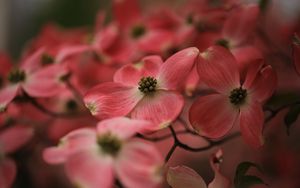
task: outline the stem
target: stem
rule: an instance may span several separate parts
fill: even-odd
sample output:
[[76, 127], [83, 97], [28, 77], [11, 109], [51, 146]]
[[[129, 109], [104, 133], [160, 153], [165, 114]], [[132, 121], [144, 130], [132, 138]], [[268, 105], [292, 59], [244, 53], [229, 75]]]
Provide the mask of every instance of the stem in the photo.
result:
[[278, 114], [278, 113], [287, 108], [294, 105], [300, 104], [300, 101], [296, 101], [291, 103], [285, 104], [281, 106], [276, 109], [272, 109], [267, 107], [263, 110], [268, 111], [271, 113], [270, 116], [265, 119], [265, 122], [268, 122]]
[[209, 144], [207, 146], [195, 148], [190, 146], [186, 144], [181, 142], [178, 138], [174, 129], [172, 126], [169, 126], [169, 128], [171, 132], [173, 137], [174, 143], [170, 149], [165, 159], [165, 162], [168, 162], [173, 153], [177, 147], [179, 147], [187, 151], [194, 152], [199, 152], [208, 150], [215, 146], [222, 144], [228, 141], [238, 137], [240, 136], [240, 133], [234, 133], [225, 138], [221, 140], [216, 141], [208, 140], [207, 138], [207, 140]]

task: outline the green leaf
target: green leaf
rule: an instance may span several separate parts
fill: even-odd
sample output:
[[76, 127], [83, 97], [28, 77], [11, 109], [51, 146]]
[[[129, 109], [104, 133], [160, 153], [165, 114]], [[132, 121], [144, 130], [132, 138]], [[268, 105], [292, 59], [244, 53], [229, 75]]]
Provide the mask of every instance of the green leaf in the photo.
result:
[[243, 162], [239, 164], [236, 170], [234, 181], [234, 184], [236, 188], [239, 188], [239, 185], [243, 182], [241, 181], [245, 181], [243, 179], [246, 175], [246, 174], [251, 167], [253, 167], [260, 171], [261, 173], [262, 171], [263, 170], [259, 167], [260, 166], [256, 164], [248, 161], [244, 162]]
[[295, 105], [291, 107], [289, 111], [286, 115], [284, 119], [285, 124], [286, 126], [288, 136], [290, 133], [290, 129], [292, 125], [297, 119], [299, 115], [300, 111], [300, 105]]
[[258, 177], [249, 175], [245, 175], [247, 176], [242, 176], [240, 180], [238, 186], [237, 184], [236, 188], [249, 188], [254, 185], [262, 184], [266, 185], [268, 184], [264, 183], [264, 181]]

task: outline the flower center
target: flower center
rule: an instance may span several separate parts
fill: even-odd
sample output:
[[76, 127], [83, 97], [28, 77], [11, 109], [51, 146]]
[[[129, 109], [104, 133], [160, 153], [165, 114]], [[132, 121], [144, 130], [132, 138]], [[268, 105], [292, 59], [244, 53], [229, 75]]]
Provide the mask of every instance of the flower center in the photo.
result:
[[242, 87], [234, 89], [230, 92], [230, 94], [229, 99], [230, 97], [230, 102], [235, 105], [240, 105], [244, 103], [247, 96], [247, 90], [242, 88]]
[[229, 49], [229, 41], [225, 39], [220, 39], [215, 42], [217, 46], [218, 45], [221, 46], [225, 48]]
[[66, 102], [65, 106], [68, 111], [75, 111], [78, 107], [78, 105], [76, 101], [72, 99], [70, 99]]
[[149, 77], [142, 77], [138, 84], [139, 84], [139, 85], [138, 89], [142, 92], [146, 94], [149, 93], [154, 92], [156, 90], [157, 80], [153, 77], [147, 76]]
[[116, 156], [120, 150], [122, 146], [122, 144], [120, 140], [114, 136], [109, 133], [104, 135], [103, 135], [98, 138], [97, 142], [103, 152], [112, 156]]
[[24, 81], [26, 77], [25, 72], [19, 69], [15, 69], [11, 71], [8, 77], [8, 80], [12, 83], [18, 83]]
[[140, 37], [146, 33], [146, 29], [145, 27], [141, 25], [138, 25], [134, 27], [133, 28], [131, 33], [132, 37], [136, 39]]
[[46, 53], [44, 53], [41, 57], [41, 61], [42, 65], [47, 65], [55, 63], [54, 62], [54, 58], [50, 55]]

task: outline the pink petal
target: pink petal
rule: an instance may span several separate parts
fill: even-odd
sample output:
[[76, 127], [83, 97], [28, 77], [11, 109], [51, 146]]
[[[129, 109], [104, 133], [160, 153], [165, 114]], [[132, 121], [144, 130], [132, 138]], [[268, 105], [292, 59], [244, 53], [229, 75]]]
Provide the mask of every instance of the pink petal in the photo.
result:
[[34, 71], [40, 67], [41, 65], [41, 60], [43, 53], [44, 55], [45, 49], [46, 48], [41, 48], [37, 50], [34, 53], [28, 57], [25, 58], [27, 59], [24, 59], [21, 65], [21, 68], [25, 70], [27, 71], [25, 72], [30, 72]]
[[174, 167], [170, 167], [168, 171], [167, 178], [168, 184], [173, 188], [207, 188], [206, 184], [200, 175], [192, 169], [188, 167], [184, 166], [178, 166]]
[[263, 125], [264, 121], [264, 115], [261, 104], [255, 101], [251, 101], [248, 105], [240, 109], [240, 129], [245, 142], [254, 148], [258, 148], [262, 146], [264, 142], [262, 134]]
[[113, 13], [115, 18], [118, 23], [123, 28], [125, 28], [132, 25], [133, 24], [139, 19], [141, 18], [141, 15], [139, 5], [137, 0], [114, 0], [113, 3]]
[[61, 49], [58, 53], [55, 58], [56, 62], [62, 62], [66, 59], [72, 56], [80, 54], [89, 50], [91, 50], [91, 47], [87, 45], [82, 45], [78, 46], [66, 46]]
[[97, 127], [97, 131], [99, 135], [109, 132], [112, 134], [117, 135], [117, 137], [123, 139], [127, 139], [135, 135], [135, 134], [143, 132], [149, 130], [153, 125], [151, 122], [142, 120], [135, 120], [124, 117], [115, 117], [117, 118], [113, 118], [105, 120], [104, 120], [98, 123]]
[[262, 68], [264, 64], [264, 63], [263, 59], [257, 59], [253, 61], [252, 60], [251, 64], [249, 63], [248, 67], [245, 69], [247, 69], [245, 74], [246, 74], [245, 80], [243, 84], [244, 89], [245, 88], [250, 88], [253, 83], [257, 76], [257, 75]]
[[84, 99], [85, 104], [92, 114], [101, 119], [127, 115], [136, 105], [143, 97], [142, 93], [136, 88], [128, 87], [118, 83], [111, 82], [107, 82], [99, 85], [90, 90], [85, 96]]
[[169, 58], [166, 61], [161, 67], [158, 78], [159, 83], [159, 87], [165, 89], [170, 90], [174, 90], [179, 88], [184, 82], [195, 64], [195, 62], [199, 55], [199, 51], [198, 49], [194, 47], [190, 47], [180, 51], [173, 55]]
[[189, 120], [191, 124], [197, 132], [201, 135], [206, 136], [210, 138], [218, 138], [224, 136], [233, 126], [237, 118], [238, 114], [238, 108], [234, 107], [230, 102], [229, 97], [219, 94], [212, 94], [206, 96], [200, 97], [195, 101], [191, 107], [189, 114]]
[[223, 153], [221, 149], [218, 150], [218, 151], [211, 156], [210, 160], [210, 164], [213, 169], [215, 176], [213, 180], [208, 186], [208, 188], [230, 188], [230, 183], [229, 179], [225, 177], [225, 176], [221, 174], [219, 167], [221, 162], [222, 162], [223, 158]]
[[17, 171], [15, 162], [12, 160], [7, 158], [0, 160], [0, 187], [3, 188], [10, 188], [12, 185], [16, 175], [16, 171]]
[[138, 41], [138, 45], [140, 49], [146, 53], [160, 53], [168, 47], [169, 47], [173, 39], [174, 34], [171, 32], [164, 30], [150, 30]]
[[60, 92], [61, 92], [64, 87], [63, 82], [59, 79], [63, 76], [67, 74], [67, 69], [63, 66], [58, 64], [54, 64], [40, 70], [26, 77], [26, 82], [22, 85], [24, 90], [31, 96], [36, 97], [50, 97], [55, 95]]
[[78, 129], [69, 133], [61, 139], [59, 145], [56, 147], [50, 147], [44, 150], [43, 155], [44, 160], [48, 163], [51, 164], [56, 164], [63, 163], [67, 160], [70, 155], [79, 151], [84, 151], [89, 150], [95, 146], [96, 142], [96, 134], [95, 130], [86, 128], [81, 128], [83, 129]]
[[160, 67], [163, 62], [160, 56], [154, 56], [156, 55], [151, 56], [147, 56], [141, 60], [143, 61], [137, 64], [132, 64], [126, 65], [119, 69], [114, 75], [114, 82], [122, 83], [123, 84], [129, 86], [137, 87], [139, 82], [142, 77], [148, 77], [146, 76], [156, 77], [158, 73]]
[[11, 127], [4, 130], [0, 133], [0, 140], [1, 150], [5, 152], [6, 153], [10, 153], [14, 152], [24, 145], [24, 144], [30, 140], [33, 135], [33, 130], [31, 127], [17, 126], [13, 126], [15, 127]]
[[219, 46], [212, 46], [202, 53], [199, 59], [198, 66], [198, 71], [200, 79], [208, 86], [217, 91], [221, 93], [227, 94], [233, 89], [240, 87], [240, 81], [239, 72], [236, 60], [229, 50]]
[[251, 4], [253, 5], [247, 5], [239, 7], [238, 8], [233, 10], [233, 12], [229, 17], [224, 24], [223, 31], [223, 35], [225, 39], [229, 39], [230, 43], [232, 41], [234, 46], [238, 45], [245, 41], [249, 35], [251, 35], [255, 28], [257, 23], [257, 19], [259, 14], [259, 7], [255, 4]]
[[274, 92], [276, 88], [277, 84], [277, 77], [275, 71], [273, 70], [271, 66], [267, 66], [262, 69], [261, 69], [252, 85], [250, 87], [249, 91], [255, 100], [256, 100], [260, 102], [265, 102]]
[[137, 105], [133, 110], [131, 113], [131, 117], [135, 119], [139, 119], [148, 120], [153, 122], [155, 126], [152, 128], [158, 130], [167, 126], [177, 118], [181, 111], [183, 107], [184, 103], [183, 97], [178, 93], [174, 92], [160, 91], [155, 91], [157, 92], [152, 95], [146, 95]]
[[66, 165], [65, 163], [66, 172], [69, 178], [73, 184], [79, 187], [90, 188], [111, 188], [113, 185], [113, 174], [111, 161], [101, 157], [96, 151], [88, 151], [86, 152], [80, 152], [73, 155], [68, 159]]
[[0, 92], [0, 112], [4, 111], [9, 103], [15, 98], [19, 90], [20, 85], [18, 84], [14, 84], [16, 85], [10, 85], [6, 87], [1, 89]]
[[93, 44], [97, 50], [99, 50], [102, 52], [104, 50], [109, 48], [116, 40], [119, 34], [119, 30], [117, 26], [115, 24], [111, 24], [109, 25], [99, 32], [97, 33], [95, 38]]
[[161, 155], [159, 151], [151, 143], [139, 141], [133, 141], [126, 144], [122, 150], [116, 162], [115, 167], [118, 177], [124, 185], [125, 187], [136, 188], [158, 188], [162, 181], [163, 177], [162, 170], [163, 160]]

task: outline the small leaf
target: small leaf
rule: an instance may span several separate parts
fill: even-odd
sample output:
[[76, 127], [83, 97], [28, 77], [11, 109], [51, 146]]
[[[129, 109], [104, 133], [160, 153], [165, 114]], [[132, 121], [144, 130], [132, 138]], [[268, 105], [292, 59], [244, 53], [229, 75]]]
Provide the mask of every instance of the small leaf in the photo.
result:
[[239, 186], [241, 182], [246, 175], [246, 174], [250, 167], [254, 167], [260, 171], [261, 173], [262, 171], [263, 170], [259, 167], [260, 166], [256, 164], [251, 162], [245, 161], [247, 162], [243, 162], [239, 164], [236, 170], [234, 181], [234, 184], [236, 188], [239, 188]]
[[300, 111], [300, 105], [295, 105], [291, 107], [289, 111], [286, 115], [284, 119], [285, 124], [286, 126], [288, 136], [290, 133], [290, 129], [292, 125], [297, 119], [299, 115]]
[[254, 185], [262, 184], [266, 185], [268, 184], [264, 183], [264, 181], [258, 177], [249, 175], [245, 175], [247, 176], [242, 176], [241, 178], [238, 186], [235, 187], [238, 188], [249, 188]]

